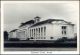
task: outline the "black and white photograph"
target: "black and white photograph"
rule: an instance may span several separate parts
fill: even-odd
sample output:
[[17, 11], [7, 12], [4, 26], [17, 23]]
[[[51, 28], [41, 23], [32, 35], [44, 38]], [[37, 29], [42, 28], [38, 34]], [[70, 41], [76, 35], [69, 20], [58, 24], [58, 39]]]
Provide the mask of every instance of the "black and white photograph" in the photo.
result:
[[[78, 51], [78, 41], [79, 37], [78, 33], [79, 19], [79, 1], [50, 1], [52, 2], [48, 1], [42, 2], [39, 1], [35, 2], [37, 1], [33, 2], [27, 1], [22, 2], [24, 1], [19, 1], [7, 2], [3, 1], [1, 5], [2, 5], [1, 8], [2, 6], [1, 10], [2, 9], [1, 11], [2, 15], [1, 20], [2, 18], [2, 25], [1, 29], [2, 27], [3, 36], [1, 36], [3, 40], [3, 50], [4, 52], [11, 51], [9, 52], [18, 51], [59, 51], [57, 52], [61, 51]], [[74, 53], [76, 52], [72, 52]]]

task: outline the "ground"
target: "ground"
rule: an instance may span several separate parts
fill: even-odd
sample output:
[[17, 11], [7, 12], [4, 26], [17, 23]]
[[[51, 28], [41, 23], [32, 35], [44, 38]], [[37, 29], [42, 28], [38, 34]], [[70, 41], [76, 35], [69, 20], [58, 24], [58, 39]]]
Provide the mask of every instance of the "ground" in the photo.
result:
[[78, 44], [74, 43], [72, 43], [68, 42], [70, 43], [66, 42], [67, 43], [63, 42], [59, 43], [55, 43], [52, 41], [36, 41], [38, 42], [30, 41], [5, 41], [4, 44], [5, 47], [4, 48], [5, 51], [76, 51], [77, 50], [77, 46], [76, 45]]
[[78, 49], [76, 48], [4, 48], [4, 51], [76, 51]]

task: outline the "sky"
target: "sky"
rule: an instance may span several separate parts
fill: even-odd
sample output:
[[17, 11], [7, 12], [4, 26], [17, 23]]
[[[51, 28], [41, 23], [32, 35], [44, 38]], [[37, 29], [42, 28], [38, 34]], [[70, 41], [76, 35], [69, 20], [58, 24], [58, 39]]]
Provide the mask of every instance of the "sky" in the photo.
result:
[[78, 1], [73, 1], [61, 2], [61, 1], [57, 3], [57, 1], [54, 3], [5, 3], [3, 7], [4, 15], [3, 13], [4, 17], [4, 30], [9, 31], [13, 30], [14, 29], [19, 28], [17, 27], [21, 24], [19, 23], [25, 22], [29, 20], [34, 19], [35, 16], [40, 16], [41, 18], [41, 22], [42, 20], [51, 19], [61, 19], [65, 20], [69, 22], [73, 22], [71, 23], [75, 24], [75, 32], [76, 32], [77, 25], [76, 27], [77, 23], [77, 21], [79, 17], [79, 5]]

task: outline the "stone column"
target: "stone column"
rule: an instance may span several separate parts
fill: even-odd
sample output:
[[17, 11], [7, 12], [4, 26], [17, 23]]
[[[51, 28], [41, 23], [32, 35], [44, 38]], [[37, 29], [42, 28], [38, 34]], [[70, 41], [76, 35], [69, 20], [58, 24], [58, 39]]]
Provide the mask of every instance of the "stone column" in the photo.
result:
[[33, 39], [34, 37], [34, 27], [33, 29]]
[[40, 28], [40, 39], [41, 37], [41, 26]]
[[37, 36], [37, 30], [36, 29], [38, 28], [35, 28], [35, 40]]
[[42, 40], [44, 37], [44, 26], [43, 29], [43, 35]]
[[30, 37], [32, 37], [32, 29], [30, 29]]

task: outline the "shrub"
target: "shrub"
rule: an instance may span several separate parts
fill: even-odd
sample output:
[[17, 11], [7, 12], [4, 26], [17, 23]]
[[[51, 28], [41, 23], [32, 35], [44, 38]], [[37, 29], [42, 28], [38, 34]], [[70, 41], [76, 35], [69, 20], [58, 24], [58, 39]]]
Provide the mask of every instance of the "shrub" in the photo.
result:
[[30, 38], [25, 39], [28, 40], [30, 40]]
[[19, 39], [17, 38], [11, 38], [8, 40], [13, 41], [19, 41]]
[[56, 42], [62, 42], [67, 41], [68, 38], [67, 37], [63, 37], [58, 39], [57, 38]]

